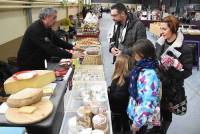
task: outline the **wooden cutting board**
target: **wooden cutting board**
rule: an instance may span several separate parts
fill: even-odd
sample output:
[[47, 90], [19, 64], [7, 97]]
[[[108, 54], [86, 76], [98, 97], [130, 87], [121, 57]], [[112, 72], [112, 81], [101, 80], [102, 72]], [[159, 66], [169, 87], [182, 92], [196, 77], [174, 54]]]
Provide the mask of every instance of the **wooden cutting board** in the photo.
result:
[[10, 122], [18, 124], [31, 124], [37, 122], [38, 122], [44, 119], [50, 115], [53, 110], [53, 105], [51, 101], [47, 99], [44, 99], [39, 102], [32, 105], [30, 106], [35, 106], [36, 108], [36, 110], [32, 113], [31, 114], [23, 113], [19, 112], [19, 108], [8, 108], [8, 110], [7, 110], [5, 115], [7, 120]]

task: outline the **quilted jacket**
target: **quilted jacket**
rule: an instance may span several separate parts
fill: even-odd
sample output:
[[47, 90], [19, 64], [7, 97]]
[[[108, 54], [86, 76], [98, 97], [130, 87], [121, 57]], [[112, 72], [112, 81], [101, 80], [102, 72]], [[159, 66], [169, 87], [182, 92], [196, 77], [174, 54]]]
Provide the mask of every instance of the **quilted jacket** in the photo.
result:
[[[158, 78], [155, 70], [151, 69], [143, 69], [140, 73], [137, 82], [138, 96], [135, 100], [133, 97], [130, 97], [128, 106], [127, 110], [129, 117], [133, 122], [134, 125], [139, 128], [146, 124], [150, 122], [151, 124], [153, 115], [153, 114], [158, 106], [159, 108], [160, 102], [160, 82], [159, 78]], [[159, 111], [156, 112], [159, 112], [158, 115], [160, 115], [160, 113]]]

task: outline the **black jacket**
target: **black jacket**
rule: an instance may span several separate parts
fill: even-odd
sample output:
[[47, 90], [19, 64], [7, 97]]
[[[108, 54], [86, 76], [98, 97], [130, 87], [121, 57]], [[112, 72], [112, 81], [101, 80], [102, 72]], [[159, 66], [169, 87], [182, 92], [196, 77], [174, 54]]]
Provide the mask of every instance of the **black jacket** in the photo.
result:
[[127, 106], [128, 106], [129, 96], [128, 88], [129, 86], [129, 76], [125, 77], [125, 84], [121, 85], [123, 86], [118, 86], [117, 83], [118, 79], [114, 79], [111, 84], [110, 91], [108, 94], [110, 106], [112, 112], [117, 113], [126, 112]]
[[[5, 81], [11, 76], [12, 76], [13, 72], [12, 74], [11, 68], [8, 64], [2, 61], [0, 61], [0, 97], [3, 96], [7, 95], [6, 94], [4, 90], [4, 87], [3, 86]], [[1, 101], [0, 103], [1, 105]]]
[[[175, 67], [171, 67], [167, 70], [160, 68], [159, 73], [160, 78], [162, 82], [162, 97], [166, 102], [170, 102], [177, 103], [173, 101], [179, 101], [185, 97], [184, 83], [184, 79], [185, 79], [191, 75], [192, 73], [193, 60], [192, 51], [186, 44], [183, 44], [183, 38], [182, 41], [179, 39], [175, 39], [181, 41], [174, 41], [177, 43], [177, 47], [173, 47], [178, 51], [182, 53], [181, 54], [179, 58], [176, 58], [176, 56], [172, 55], [170, 55], [179, 60], [179, 61], [183, 66], [184, 71], [179, 71], [174, 68]], [[164, 53], [166, 49], [165, 45], [167, 45], [167, 44], [166, 40], [162, 46], [159, 45], [161, 44], [156, 43], [156, 52], [159, 59], [163, 53]], [[177, 38], [179, 38], [178, 36]]]
[[38, 20], [29, 26], [24, 35], [20, 48], [18, 52], [17, 60], [18, 64], [20, 70], [32, 70], [45, 69], [44, 60], [50, 57], [51, 56], [56, 56], [62, 58], [70, 58], [73, 56], [65, 50], [63, 49], [71, 49], [74, 47], [70, 44], [65, 42], [59, 38], [58, 37], [53, 31], [54, 30], [45, 28], [41, 20]]
[[122, 45], [120, 45], [118, 40], [120, 32], [120, 24], [115, 24], [113, 33], [113, 37], [110, 40], [111, 43], [109, 51], [111, 52], [111, 48], [116, 47], [116, 48], [120, 48], [121, 50], [130, 48], [131, 47], [132, 47], [135, 42], [140, 39], [146, 39], [146, 29], [142, 22], [133, 14], [132, 13], [128, 13], [128, 18], [127, 22], [128, 21], [126, 33], [124, 38], [124, 42], [123, 40]]

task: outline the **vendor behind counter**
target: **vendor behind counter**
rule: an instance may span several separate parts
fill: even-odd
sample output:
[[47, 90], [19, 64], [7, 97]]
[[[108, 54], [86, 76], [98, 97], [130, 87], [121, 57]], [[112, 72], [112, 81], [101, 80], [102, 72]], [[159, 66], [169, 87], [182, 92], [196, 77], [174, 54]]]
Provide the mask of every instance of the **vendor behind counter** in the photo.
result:
[[73, 55], [64, 49], [71, 50], [76, 50], [76, 48], [71, 44], [60, 39], [55, 33], [52, 29], [53, 25], [56, 23], [57, 15], [57, 11], [56, 9], [51, 7], [46, 7], [48, 8], [42, 8], [39, 14], [39, 19], [37, 20], [29, 26], [24, 35], [20, 48], [18, 52], [17, 62], [19, 67], [19, 70], [40, 70], [45, 69], [45, 60], [49, 58], [51, 56], [56, 56], [62, 58], [73, 58], [71, 57], [77, 58], [83, 56], [83, 54], [78, 53], [74, 53]]

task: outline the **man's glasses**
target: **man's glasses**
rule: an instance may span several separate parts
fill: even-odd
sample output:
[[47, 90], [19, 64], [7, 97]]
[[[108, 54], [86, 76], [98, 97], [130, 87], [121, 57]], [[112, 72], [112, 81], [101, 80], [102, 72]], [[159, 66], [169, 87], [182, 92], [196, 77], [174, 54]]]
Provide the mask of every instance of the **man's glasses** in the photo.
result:
[[111, 14], [112, 17], [116, 17], [117, 16], [121, 14]]

